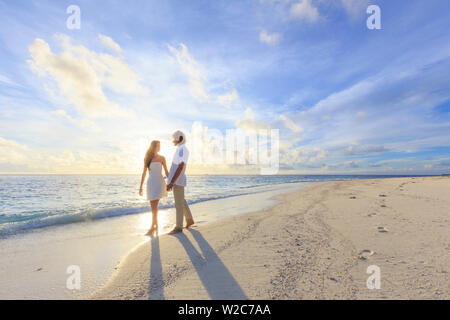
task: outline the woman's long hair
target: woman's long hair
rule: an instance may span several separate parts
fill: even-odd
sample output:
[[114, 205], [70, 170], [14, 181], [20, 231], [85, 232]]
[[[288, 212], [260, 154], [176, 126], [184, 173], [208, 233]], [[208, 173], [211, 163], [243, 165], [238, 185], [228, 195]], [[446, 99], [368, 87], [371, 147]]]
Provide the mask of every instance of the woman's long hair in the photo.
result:
[[156, 153], [156, 149], [160, 141], [156, 140], [155, 140], [153, 141], [152, 141], [146, 153], [144, 160], [145, 167], [149, 168], [152, 160]]

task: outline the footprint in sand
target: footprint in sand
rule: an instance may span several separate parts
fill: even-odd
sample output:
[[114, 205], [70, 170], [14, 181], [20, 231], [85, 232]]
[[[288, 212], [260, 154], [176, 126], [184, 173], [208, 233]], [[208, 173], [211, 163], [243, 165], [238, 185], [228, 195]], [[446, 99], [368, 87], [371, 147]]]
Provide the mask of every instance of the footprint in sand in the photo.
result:
[[356, 197], [355, 196], [351, 196], [350, 199], [356, 199]]
[[386, 208], [387, 206], [383, 204], [381, 206], [382, 208]]
[[358, 255], [355, 256], [359, 259], [362, 260], [366, 260], [374, 254], [375, 252], [371, 250], [365, 249], [366, 250], [362, 250]]
[[371, 217], [377, 215], [377, 213], [369, 213], [368, 216]]
[[386, 197], [388, 196], [384, 194], [380, 194], [379, 197]]
[[389, 231], [386, 227], [380, 226], [378, 228], [379, 233], [380, 232], [381, 232], [385, 233]]

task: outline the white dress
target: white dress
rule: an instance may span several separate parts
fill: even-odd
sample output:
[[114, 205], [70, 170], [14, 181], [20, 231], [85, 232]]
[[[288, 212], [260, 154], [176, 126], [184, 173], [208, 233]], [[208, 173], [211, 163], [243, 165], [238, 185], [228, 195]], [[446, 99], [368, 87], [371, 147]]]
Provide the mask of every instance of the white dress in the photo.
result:
[[147, 181], [147, 200], [157, 200], [163, 197], [167, 196], [166, 182], [163, 178], [162, 171], [162, 166], [161, 162], [151, 162], [149, 172], [149, 177]]

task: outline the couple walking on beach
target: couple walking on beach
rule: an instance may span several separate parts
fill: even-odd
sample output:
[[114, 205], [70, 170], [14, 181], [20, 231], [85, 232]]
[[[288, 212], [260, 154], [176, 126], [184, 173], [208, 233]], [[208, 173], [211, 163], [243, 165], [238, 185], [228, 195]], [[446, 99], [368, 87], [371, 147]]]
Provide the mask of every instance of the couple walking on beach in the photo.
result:
[[[195, 224], [189, 207], [184, 196], [184, 188], [186, 185], [186, 179], [185, 172], [189, 156], [189, 152], [185, 144], [187, 139], [182, 131], [177, 131], [172, 134], [173, 143], [177, 148], [173, 157], [170, 172], [167, 170], [166, 161], [164, 157], [158, 154], [160, 150], [160, 142], [156, 140], [152, 141], [149, 148], [146, 153], [144, 160], [144, 166], [141, 179], [139, 194], [143, 196], [143, 184], [148, 170], [149, 176], [147, 183], [147, 198], [150, 202], [152, 213], [152, 226], [146, 234], [152, 236], [158, 228], [157, 216], [158, 212], [158, 204], [160, 199], [167, 196], [168, 192], [173, 190], [176, 212], [176, 225], [168, 234], [175, 234], [183, 231], [183, 215], [186, 219], [186, 229]], [[162, 173], [163, 168], [168, 179], [167, 186]]]

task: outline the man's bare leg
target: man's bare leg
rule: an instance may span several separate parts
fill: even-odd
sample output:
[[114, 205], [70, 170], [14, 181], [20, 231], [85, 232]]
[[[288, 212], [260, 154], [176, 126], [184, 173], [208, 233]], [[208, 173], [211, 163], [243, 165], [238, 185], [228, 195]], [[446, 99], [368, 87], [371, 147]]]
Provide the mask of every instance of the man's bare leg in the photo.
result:
[[175, 227], [167, 234], [171, 235], [183, 232], [182, 228]]

